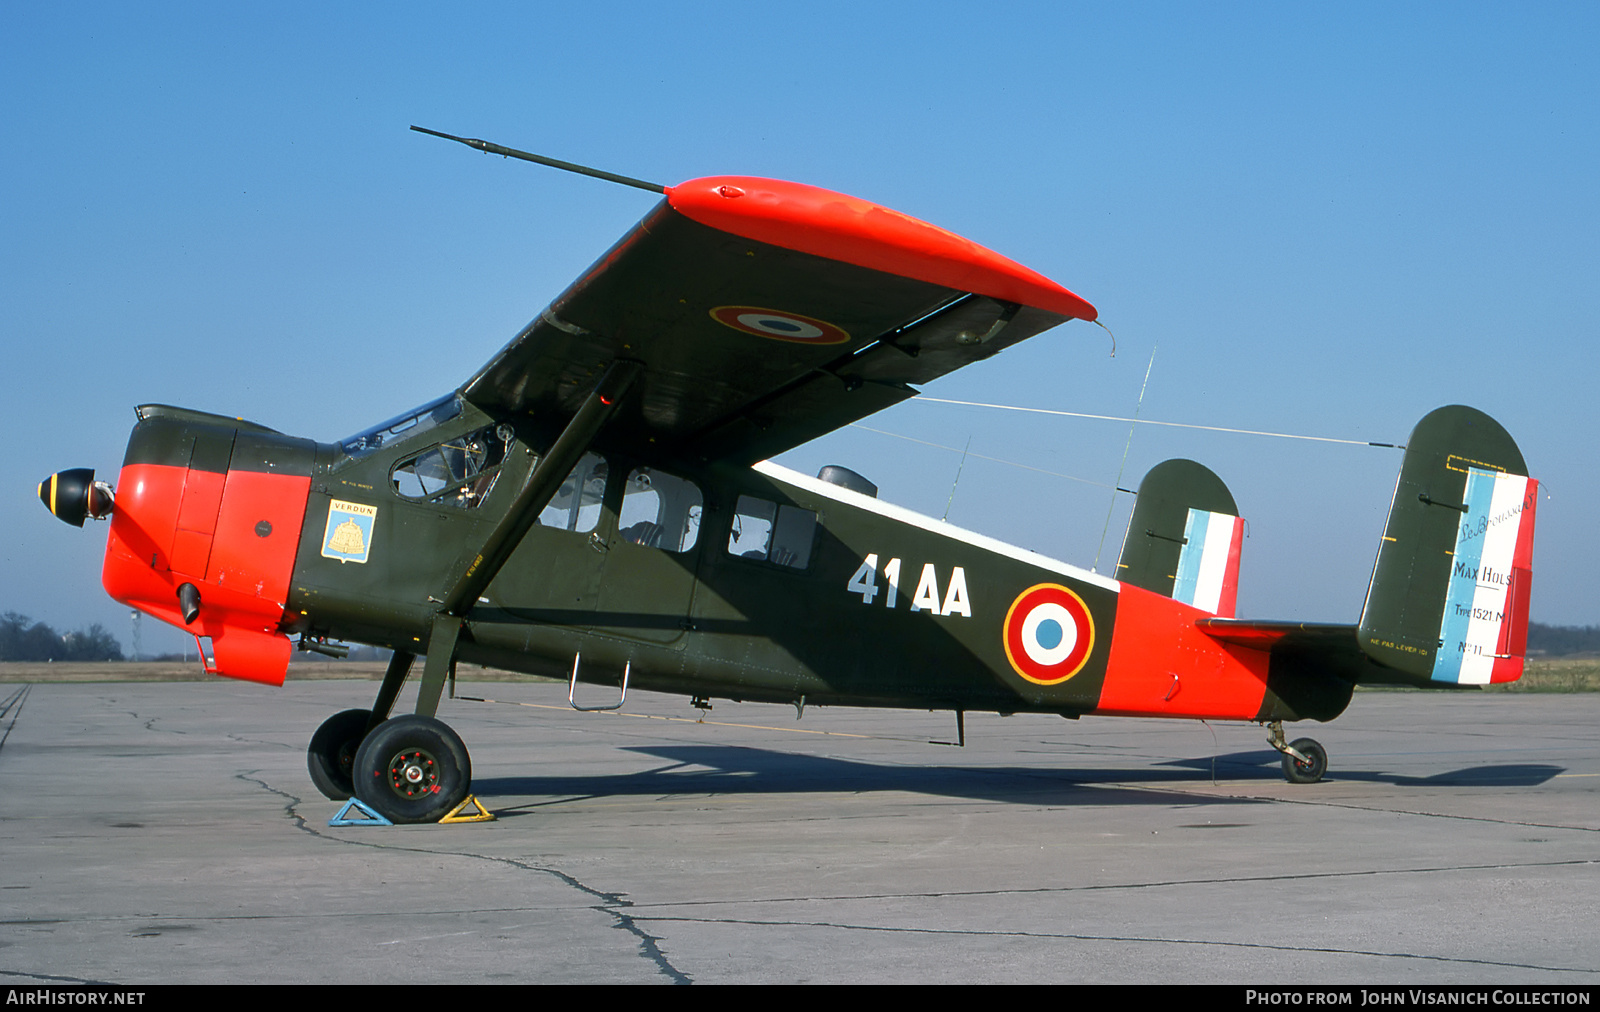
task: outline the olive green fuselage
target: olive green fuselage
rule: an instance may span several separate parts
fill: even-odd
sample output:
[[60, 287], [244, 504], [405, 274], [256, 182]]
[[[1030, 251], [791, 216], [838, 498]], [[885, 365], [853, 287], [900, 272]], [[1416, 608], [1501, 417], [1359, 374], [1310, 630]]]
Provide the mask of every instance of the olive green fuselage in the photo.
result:
[[[634, 686], [739, 699], [1078, 713], [1095, 707], [1118, 596], [1111, 581], [1059, 566], [1048, 572], [1017, 551], [913, 515], [849, 491], [765, 465], [748, 467], [640, 460], [606, 450], [603, 440], [595, 447], [609, 467], [604, 492], [579, 531], [535, 524], [467, 615], [455, 654], [460, 661], [565, 677], [581, 653], [581, 680], [616, 683], [626, 663]], [[288, 602], [299, 632], [425, 654], [437, 602], [472, 559], [539, 458], [517, 434], [492, 490], [476, 508], [407, 498], [397, 492], [393, 469], [425, 447], [494, 423], [469, 405], [453, 422], [356, 458], [329, 444], [320, 444]], [[1095, 613], [1104, 636], [1078, 674], [1076, 692], [1011, 677], [999, 631], [1018, 592], [1042, 581], [1068, 585]], [[679, 552], [633, 542], [622, 523], [625, 476], [641, 466], [690, 481], [703, 497], [693, 545]], [[740, 503], [752, 500], [816, 518], [806, 558], [747, 558], [746, 542], [734, 543]], [[342, 561], [322, 553], [335, 503], [359, 503], [376, 509], [364, 562]], [[848, 587], [870, 555], [879, 560], [872, 590]]]

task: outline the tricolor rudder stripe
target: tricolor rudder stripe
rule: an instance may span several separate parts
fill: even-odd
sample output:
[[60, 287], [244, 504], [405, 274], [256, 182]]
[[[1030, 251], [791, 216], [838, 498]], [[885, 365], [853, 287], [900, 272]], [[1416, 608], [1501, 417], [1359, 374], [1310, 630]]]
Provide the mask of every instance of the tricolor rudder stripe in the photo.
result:
[[1184, 544], [1180, 553], [1172, 596], [1177, 600], [1222, 617], [1232, 617], [1235, 613], [1243, 522], [1241, 517], [1190, 508], [1184, 532]]
[[1469, 467], [1465, 498], [1466, 509], [1458, 531], [1439, 636], [1440, 644], [1431, 675], [1433, 681], [1476, 684], [1516, 680], [1520, 675], [1526, 640], [1537, 481], [1521, 475]]

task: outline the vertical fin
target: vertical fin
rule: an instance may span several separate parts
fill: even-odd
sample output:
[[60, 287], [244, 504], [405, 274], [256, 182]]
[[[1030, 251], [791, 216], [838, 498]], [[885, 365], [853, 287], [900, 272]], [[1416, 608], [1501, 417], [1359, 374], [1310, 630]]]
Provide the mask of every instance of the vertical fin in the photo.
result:
[[1491, 417], [1467, 406], [1448, 406], [1427, 414], [1411, 433], [1359, 625], [1359, 646], [1372, 660], [1421, 682], [1475, 684], [1515, 680], [1521, 673], [1526, 642], [1537, 482], [1529, 478], [1523, 456], [1508, 433]]
[[1231, 492], [1214, 472], [1193, 460], [1175, 459], [1156, 465], [1140, 483], [1137, 501], [1117, 566], [1115, 578], [1225, 617], [1234, 616], [1243, 525]]

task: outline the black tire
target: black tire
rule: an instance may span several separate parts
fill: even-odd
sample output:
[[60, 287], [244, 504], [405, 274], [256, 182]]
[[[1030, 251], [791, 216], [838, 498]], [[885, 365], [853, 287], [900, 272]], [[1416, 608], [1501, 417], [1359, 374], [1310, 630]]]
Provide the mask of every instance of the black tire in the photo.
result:
[[1328, 761], [1326, 751], [1316, 740], [1304, 738], [1291, 742], [1291, 747], [1307, 757], [1308, 761], [1302, 763], [1286, 753], [1283, 758], [1283, 770], [1285, 777], [1290, 783], [1307, 784], [1319, 782], [1326, 773]]
[[365, 735], [372, 711], [352, 709], [335, 714], [323, 723], [314, 734], [309, 745], [307, 758], [309, 774], [313, 783], [324, 796], [334, 800], [347, 800], [353, 793], [352, 772], [357, 751]]
[[394, 823], [433, 823], [447, 814], [469, 796], [471, 781], [470, 757], [463, 742], [448, 726], [434, 718], [407, 714], [381, 723], [363, 742], [354, 760], [355, 797]]

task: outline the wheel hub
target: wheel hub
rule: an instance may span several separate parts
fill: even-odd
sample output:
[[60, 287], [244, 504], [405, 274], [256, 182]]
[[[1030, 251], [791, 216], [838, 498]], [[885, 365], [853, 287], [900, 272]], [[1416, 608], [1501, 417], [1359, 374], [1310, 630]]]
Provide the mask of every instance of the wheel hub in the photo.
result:
[[439, 789], [439, 769], [434, 757], [426, 751], [419, 749], [408, 749], [396, 754], [388, 765], [388, 779], [391, 789], [398, 795], [405, 798], [415, 798], [425, 794], [437, 793]]

